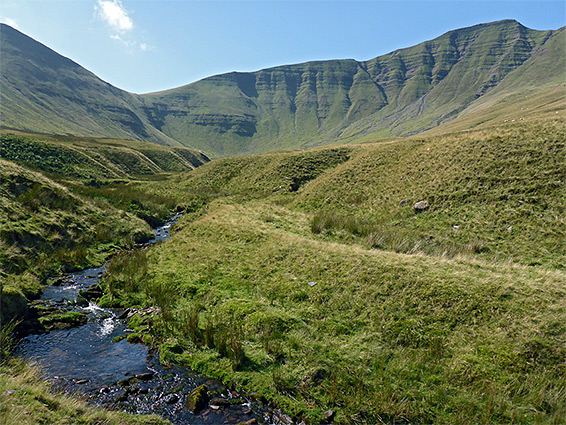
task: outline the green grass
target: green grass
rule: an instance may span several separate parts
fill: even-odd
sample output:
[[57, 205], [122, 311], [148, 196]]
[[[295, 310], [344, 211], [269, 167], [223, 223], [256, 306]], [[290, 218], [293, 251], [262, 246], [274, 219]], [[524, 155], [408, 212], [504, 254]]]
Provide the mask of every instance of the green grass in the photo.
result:
[[[3, 162], [3, 202], [9, 226], [21, 226], [21, 235], [44, 235], [50, 244], [59, 239], [53, 234], [29, 230], [65, 217], [100, 224], [116, 214], [128, 223], [140, 223], [131, 215], [149, 211], [156, 217], [169, 208], [182, 207], [186, 212], [171, 239], [151, 248], [115, 256], [104, 279], [106, 293], [100, 303], [112, 306], [158, 305], [161, 313], [132, 318], [132, 339], [159, 346], [164, 362], [176, 362], [264, 396], [293, 416], [309, 423], [321, 423], [325, 411], [333, 409], [336, 423], [477, 423], [560, 424], [566, 420], [564, 377], [566, 314], [563, 160], [566, 133], [563, 119], [544, 118], [428, 137], [355, 144], [344, 147], [215, 160], [188, 173], [133, 180], [106, 180], [99, 184], [29, 171], [15, 164]], [[30, 272], [7, 276], [6, 286], [16, 304], [40, 283]], [[24, 236], [17, 244], [4, 243], [6, 264], [17, 264], [18, 255], [27, 255]], [[114, 228], [99, 227], [92, 241], [114, 241]], [[425, 199], [430, 207], [417, 215], [411, 205]], [[75, 256], [89, 256], [91, 241]], [[47, 250], [45, 260], [57, 258], [57, 250]], [[24, 257], [22, 271], [31, 269], [28, 257]]]
[[[138, 280], [138, 302], [158, 304], [163, 314], [143, 324], [161, 344], [163, 360], [180, 362], [203, 372], [259, 392], [295, 416], [317, 423], [326, 409], [337, 410], [337, 423], [373, 423], [403, 418], [420, 423], [559, 423], [565, 419], [564, 388], [560, 383], [564, 374], [562, 339], [566, 334], [564, 273], [520, 266], [491, 264], [480, 261], [404, 255], [316, 239], [311, 235], [308, 216], [259, 202], [239, 206], [216, 201], [209, 205], [209, 213], [198, 221], [181, 223], [182, 229], [171, 240], [148, 253], [146, 278]], [[291, 223], [286, 230], [280, 223]]]
[[124, 140], [29, 134], [18, 132], [4, 132], [0, 137], [0, 157], [39, 171], [63, 175], [69, 178], [77, 178], [95, 185], [111, 179], [127, 179], [140, 176], [146, 177], [162, 173], [188, 171], [208, 161], [208, 158], [197, 151], [184, 148], [164, 146], [148, 143]]
[[[146, 184], [142, 186], [148, 193], [161, 193], [195, 208], [217, 197], [229, 197], [234, 200], [261, 199], [307, 213], [315, 220], [325, 217], [328, 223], [316, 230], [320, 237], [405, 253], [423, 252], [432, 255], [478, 255], [485, 260], [560, 268], [565, 266], [563, 207], [564, 203], [562, 153], [565, 149], [565, 128], [561, 117], [543, 120], [516, 123], [419, 139], [406, 139], [300, 152], [276, 153], [259, 156], [216, 160], [199, 168], [187, 175], [179, 175], [156, 186]], [[428, 201], [430, 208], [421, 214], [414, 214], [412, 204], [422, 200]], [[301, 180], [301, 185], [293, 185], [294, 180]]]
[[156, 416], [144, 415], [129, 415], [125, 413], [108, 411], [90, 406], [84, 401], [53, 391], [41, 375], [40, 371], [34, 367], [16, 360], [11, 360], [0, 364], [0, 424], [5, 425], [20, 424], [24, 425], [49, 424], [83, 424], [116, 425], [130, 424], [163, 425], [171, 423]]
[[128, 213], [112, 208], [107, 204], [97, 206], [89, 200], [76, 195], [66, 187], [36, 172], [30, 171], [7, 161], [0, 160], [0, 165], [2, 198], [0, 222], [0, 242], [4, 248], [0, 260], [3, 269], [8, 272], [21, 272], [32, 269], [39, 274], [44, 270], [57, 273], [58, 266], [67, 262], [70, 268], [89, 263], [84, 258], [111, 244], [121, 244], [126, 247], [152, 237], [152, 231], [145, 222]]
[[[133, 247], [135, 243], [147, 241], [153, 234], [148, 224], [159, 224], [176, 205], [174, 200], [157, 195], [150, 196], [137, 189], [141, 180], [131, 180], [132, 176], [151, 163], [151, 175], [144, 176], [144, 181], [158, 181], [164, 178], [158, 159], [167, 163], [173, 155], [178, 161], [167, 164], [170, 168], [182, 163], [181, 171], [199, 165], [191, 150], [174, 149], [124, 141], [102, 141], [72, 138], [30, 137], [3, 135], [0, 139], [0, 156], [14, 161], [0, 160], [0, 348], [0, 424], [68, 423], [109, 424], [141, 423], [152, 424], [169, 423], [156, 417], [134, 416], [87, 407], [87, 403], [52, 391], [38, 370], [10, 358], [10, 348], [14, 345], [13, 333], [20, 334], [34, 324], [29, 312], [28, 302], [38, 297], [49, 277], [73, 270], [103, 263], [112, 253]], [[44, 326], [49, 327], [61, 323], [83, 323], [86, 318], [82, 314], [72, 312], [40, 320]], [[145, 154], [134, 153], [134, 149], [147, 150]]]
[[[327, 409], [335, 410], [337, 423], [388, 423], [405, 420], [416, 423], [488, 423], [559, 424], [566, 420], [564, 381], [566, 290], [564, 268], [563, 183], [564, 122], [556, 118], [425, 138], [359, 145], [346, 148], [270, 154], [255, 157], [215, 160], [194, 171], [145, 188], [194, 205], [196, 210], [182, 218], [172, 239], [144, 253], [120, 257], [105, 279], [108, 303], [118, 305], [159, 305], [162, 314], [133, 321], [138, 335], [149, 334], [166, 362], [180, 362], [204, 373], [260, 393], [287, 412], [309, 423], [319, 423]], [[411, 206], [420, 200], [428, 200], [429, 209], [416, 215]], [[311, 171], [297, 188], [289, 183], [303, 169]]]
[[[149, 196], [139, 187], [142, 181], [157, 181], [168, 178], [166, 173], [191, 170], [209, 159], [192, 150], [131, 141], [31, 134], [1, 134], [0, 140], [0, 188], [2, 196], [0, 206], [0, 266], [3, 272], [20, 276], [30, 272], [42, 282], [48, 277], [62, 272], [103, 262], [110, 253], [148, 239], [153, 235], [147, 223], [153, 226], [160, 224], [177, 205], [176, 200], [158, 193]], [[31, 292], [24, 289], [26, 279], [3, 275], [0, 278], [6, 291], [14, 292], [13, 296], [5, 296], [3, 305], [8, 312], [7, 300], [17, 311], [22, 297], [31, 298], [38, 296], [40, 286]]]

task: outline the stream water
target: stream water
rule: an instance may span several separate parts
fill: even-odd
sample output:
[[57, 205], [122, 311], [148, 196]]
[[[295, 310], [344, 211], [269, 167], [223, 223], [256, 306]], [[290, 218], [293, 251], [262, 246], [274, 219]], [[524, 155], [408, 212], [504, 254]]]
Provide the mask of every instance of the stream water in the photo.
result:
[[[88, 323], [78, 327], [25, 336], [17, 348], [17, 354], [38, 363], [49, 381], [56, 387], [71, 393], [79, 393], [91, 403], [112, 409], [141, 414], [154, 413], [166, 418], [176, 424], [237, 424], [241, 422], [279, 424], [291, 423], [290, 418], [247, 395], [236, 392], [218, 382], [208, 379], [185, 368], [178, 367], [166, 368], [159, 362], [157, 353], [140, 344], [132, 344], [124, 340], [113, 343], [112, 338], [128, 333], [127, 323], [119, 317], [122, 311], [102, 308], [93, 303], [81, 307], [75, 304], [80, 289], [85, 289], [100, 280], [106, 270], [104, 266], [88, 269], [68, 275], [63, 285], [46, 287], [41, 300], [47, 305], [64, 306], [71, 311], [80, 311], [88, 313]], [[185, 406], [186, 397], [194, 388], [206, 383], [213, 399], [209, 406], [196, 414], [191, 413]], [[150, 243], [162, 241], [169, 237], [170, 227], [178, 220], [176, 215], [172, 220], [155, 230], [155, 237]]]

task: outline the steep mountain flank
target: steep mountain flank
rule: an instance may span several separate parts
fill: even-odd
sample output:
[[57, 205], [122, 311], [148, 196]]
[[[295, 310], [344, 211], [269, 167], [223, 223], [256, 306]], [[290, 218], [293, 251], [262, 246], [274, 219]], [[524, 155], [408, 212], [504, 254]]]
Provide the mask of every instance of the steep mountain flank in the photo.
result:
[[6, 26], [2, 26], [2, 54], [9, 57], [2, 65], [2, 126], [46, 131], [128, 138], [195, 147], [213, 156], [228, 156], [282, 149], [312, 147], [363, 135], [376, 137], [412, 135], [452, 120], [469, 107], [483, 104], [483, 99], [497, 92], [491, 103], [527, 84], [532, 90], [544, 86], [560, 86], [566, 80], [564, 28], [554, 31], [532, 31], [512, 19], [451, 31], [433, 40], [363, 62], [348, 60], [322, 61], [276, 67], [251, 73], [236, 72], [214, 76], [179, 88], [139, 96], [127, 93], [108, 85], [70, 61]]
[[1, 43], [0, 82], [1, 125], [8, 128], [56, 134], [69, 134], [81, 136], [100, 136], [142, 140], [163, 144], [180, 145], [172, 139], [158, 132], [140, 115], [136, 113], [139, 102], [136, 96], [110, 85], [72, 61], [60, 55], [9, 26], [2, 24], [0, 28]]

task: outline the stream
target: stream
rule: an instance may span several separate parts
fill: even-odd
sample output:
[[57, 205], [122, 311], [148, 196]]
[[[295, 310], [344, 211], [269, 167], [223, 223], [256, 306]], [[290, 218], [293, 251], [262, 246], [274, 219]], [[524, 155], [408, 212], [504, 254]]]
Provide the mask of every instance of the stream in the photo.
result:
[[[291, 419], [279, 411], [269, 407], [249, 395], [237, 392], [218, 382], [181, 367], [166, 367], [160, 363], [158, 353], [141, 344], [133, 344], [126, 341], [112, 342], [114, 338], [128, 333], [126, 320], [120, 318], [122, 310], [101, 308], [92, 302], [82, 306], [77, 305], [78, 291], [89, 287], [98, 282], [105, 272], [105, 266], [87, 269], [66, 275], [62, 285], [46, 287], [39, 302], [47, 306], [64, 307], [70, 311], [87, 312], [88, 321], [84, 325], [67, 329], [58, 329], [40, 334], [32, 334], [23, 338], [16, 350], [16, 354], [39, 364], [45, 376], [56, 388], [80, 395], [92, 404], [115, 410], [138, 414], [156, 414], [169, 420], [175, 424], [217, 424], [262, 423], [279, 425], [292, 423]], [[185, 400], [190, 392], [204, 383], [207, 387], [211, 399], [207, 407], [193, 414], [185, 406]], [[171, 226], [179, 219], [177, 215], [164, 225], [155, 229], [155, 236], [149, 243], [163, 241], [169, 237]]]

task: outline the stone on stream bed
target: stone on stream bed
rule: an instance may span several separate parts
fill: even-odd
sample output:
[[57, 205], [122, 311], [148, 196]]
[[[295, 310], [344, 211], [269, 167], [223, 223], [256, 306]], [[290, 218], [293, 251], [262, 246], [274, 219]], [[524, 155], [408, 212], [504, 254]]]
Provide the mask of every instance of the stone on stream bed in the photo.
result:
[[89, 301], [83, 297], [78, 296], [77, 298], [72, 301], [71, 302], [72, 305], [75, 305], [81, 307], [86, 307], [89, 305]]
[[36, 315], [41, 316], [46, 316], [53, 313], [57, 312], [62, 313], [67, 311], [66, 309], [62, 309], [60, 305], [57, 305], [50, 301], [36, 300], [29, 303], [29, 307]]
[[253, 418], [251, 419], [243, 422], [239, 422], [238, 424], [235, 425], [254, 425], [258, 423], [257, 420], [258, 419]]
[[188, 410], [195, 414], [204, 409], [208, 404], [209, 397], [208, 394], [208, 389], [207, 385], [201, 385], [193, 390], [187, 397], [185, 403]]
[[135, 377], [137, 376], [132, 376], [118, 381], [117, 384], [122, 387], [129, 386], [131, 386], [130, 385], [138, 382], [138, 378]]
[[152, 372], [146, 372], [148, 373], [136, 374], [135, 377], [136, 379], [144, 381], [148, 381], [152, 379], [154, 377], [154, 373]]
[[68, 278], [67, 276], [60, 276], [58, 277], [57, 277], [50, 279], [47, 283], [52, 286], [61, 286], [64, 284], [65, 284], [69, 283]]
[[57, 329], [64, 329], [78, 326], [82, 325], [86, 323], [88, 319], [86, 313], [78, 312], [68, 312], [64, 313], [56, 313], [45, 316], [39, 318], [39, 322], [48, 330]]
[[103, 293], [103, 290], [100, 284], [96, 283], [95, 283], [85, 290], [79, 290], [78, 293], [79, 296], [84, 298], [87, 300], [96, 300], [102, 297]]
[[180, 399], [179, 395], [174, 393], [172, 394], [168, 394], [163, 397], [163, 401], [167, 404], [173, 404], [177, 403]]

